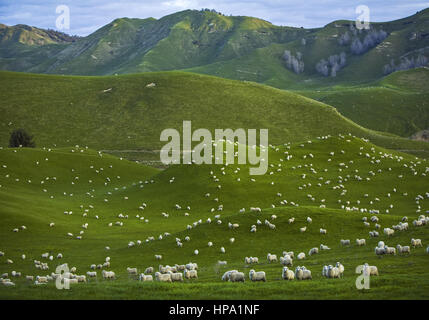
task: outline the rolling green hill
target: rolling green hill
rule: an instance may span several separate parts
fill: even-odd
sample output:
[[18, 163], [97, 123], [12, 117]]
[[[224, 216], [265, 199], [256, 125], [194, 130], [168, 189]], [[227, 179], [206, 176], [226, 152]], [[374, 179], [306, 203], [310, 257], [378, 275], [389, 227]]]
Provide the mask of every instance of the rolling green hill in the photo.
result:
[[[342, 116], [332, 107], [296, 94], [253, 83], [235, 81], [188, 73], [172, 72], [104, 77], [82, 77], [42, 75], [0, 72], [0, 112], [5, 116], [1, 119], [0, 130], [0, 144], [7, 146], [10, 132], [14, 129], [23, 127], [35, 135], [36, 142], [39, 146], [60, 147], [77, 144], [100, 150], [113, 150], [140, 149], [157, 150], [164, 144], [159, 141], [160, 133], [167, 128], [174, 128], [181, 131], [183, 120], [191, 120], [193, 129], [206, 128], [210, 130], [232, 128], [256, 129], [269, 128], [269, 142], [273, 144], [300, 141], [328, 134], [351, 133], [360, 137], [364, 137], [381, 146], [392, 149], [429, 151], [427, 143], [414, 141], [369, 130], [359, 126]], [[146, 87], [151, 83], [155, 83], [155, 87]]]
[[[352, 136], [337, 136], [308, 142], [270, 148], [269, 173], [258, 177], [248, 175], [248, 165], [233, 165], [173, 166], [162, 172], [84, 148], [40, 149], [0, 149], [0, 251], [5, 253], [0, 258], [0, 273], [22, 272], [22, 278], [11, 278], [17, 285], [11, 288], [0, 285], [0, 298], [5, 299], [235, 299], [427, 299], [429, 285], [427, 263], [429, 255], [424, 252], [429, 239], [428, 226], [414, 227], [411, 222], [429, 209], [427, 202], [427, 164], [425, 160], [379, 148]], [[45, 286], [36, 286], [24, 279], [25, 275], [45, 275], [55, 271], [57, 265], [66, 263], [77, 268], [77, 274], [85, 274], [92, 264], [104, 263], [106, 255], [111, 258], [110, 270], [116, 271], [117, 281], [102, 280], [100, 269], [96, 279], [86, 284], [72, 285], [71, 290], [56, 290], [53, 281]], [[141, 283], [127, 275], [126, 267], [137, 267], [141, 273], [149, 266], [184, 264], [190, 261], [198, 262], [198, 279], [173, 284]], [[306, 253], [306, 259], [300, 261], [295, 258], [293, 266], [304, 265], [313, 272], [313, 281], [281, 281], [281, 264], [266, 263], [267, 252], [281, 255], [283, 250]], [[236, 269], [246, 273], [252, 268], [266, 271], [267, 283], [261, 283], [223, 283], [220, 278], [225, 270]], [[381, 239], [389, 246], [410, 245], [410, 238], [421, 238], [425, 248], [411, 248], [411, 254], [377, 257], [373, 249]], [[371, 278], [370, 289], [364, 292], [355, 289], [355, 267], [366, 262], [378, 267], [380, 276]], [[321, 276], [322, 266], [339, 261], [346, 267], [343, 279], [326, 279]], [[380, 238], [370, 239], [367, 233], [376, 227], [372, 221], [367, 228], [361, 219], [373, 215], [360, 209], [379, 210]], [[409, 231], [396, 231], [390, 238], [383, 234], [383, 229], [398, 223], [404, 215], [409, 217]], [[312, 256], [307, 255], [309, 249], [323, 243], [332, 249]], [[47, 261], [50, 270], [43, 271], [34, 267], [33, 260]], [[259, 256], [259, 263], [251, 266], [244, 264], [244, 256]], [[63, 254], [63, 259], [50, 261], [40, 257], [45, 251], [52, 255]], [[256, 222], [266, 219], [276, 225], [275, 231]], [[367, 246], [355, 246], [355, 238], [366, 238]], [[351, 239], [351, 247], [341, 247], [339, 239]], [[141, 240], [143, 244], [128, 248], [128, 242]], [[251, 213], [248, 207], [261, 207], [262, 213]], [[240, 224], [237, 230], [228, 229], [228, 222]], [[123, 222], [123, 227], [107, 225], [117, 221]], [[227, 266], [216, 265], [218, 260], [227, 260]], [[176, 246], [176, 238], [182, 239], [183, 248]], [[257, 224], [257, 233], [250, 233], [250, 227]], [[327, 229], [327, 235], [319, 234], [319, 228]], [[128, 219], [119, 219], [118, 214], [129, 215]], [[155, 259], [154, 254], [162, 254], [162, 261]], [[295, 217], [295, 223], [287, 223], [290, 217]], [[26, 225], [26, 230], [11, 231]], [[147, 204], [145, 210], [139, 209], [143, 202]], [[169, 213], [169, 218], [162, 217], [161, 212]], [[81, 241], [75, 238], [83, 230]], [[307, 216], [312, 218], [312, 223], [306, 223]], [[307, 225], [306, 233], [298, 230]], [[14, 264], [7, 264], [6, 259], [12, 259]], [[174, 209], [178, 203], [183, 209]], [[221, 214], [218, 224], [215, 216]], [[87, 230], [81, 227], [88, 222]], [[423, 197], [416, 203], [416, 196]], [[355, 208], [347, 212], [346, 207]], [[223, 245], [225, 253], [219, 251]]]
[[317, 90], [297, 90], [298, 93], [333, 106], [344, 116], [367, 128], [392, 133], [404, 137], [409, 137], [415, 133], [429, 128], [429, 96], [427, 89], [429, 86], [429, 69], [425, 68], [421, 68], [412, 70], [396, 72], [375, 83], [369, 85], [353, 86], [335, 86], [328, 88], [321, 88]]

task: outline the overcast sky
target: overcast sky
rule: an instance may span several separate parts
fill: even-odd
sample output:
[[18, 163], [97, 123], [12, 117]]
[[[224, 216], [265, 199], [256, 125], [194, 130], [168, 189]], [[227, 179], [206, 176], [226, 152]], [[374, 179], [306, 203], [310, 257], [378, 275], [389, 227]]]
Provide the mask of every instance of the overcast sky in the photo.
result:
[[145, 18], [150, 17], [159, 18], [169, 14], [187, 9], [211, 8], [228, 15], [243, 15], [261, 18], [278, 25], [283, 25], [308, 28], [315, 27], [321, 27], [334, 20], [343, 19], [357, 20], [355, 10], [358, 5], [367, 5], [370, 10], [370, 20], [379, 22], [392, 20], [409, 16], [422, 9], [429, 7], [429, 0], [280, 0], [241, 0], [237, 1], [223, 0], [127, 0], [119, 1], [99, 0], [0, 0], [0, 23], [9, 25], [24, 24], [45, 28], [56, 29], [56, 9], [58, 5], [67, 5], [70, 9], [70, 30], [61, 30], [69, 34], [86, 35], [117, 18], [123, 17], [138, 18]]

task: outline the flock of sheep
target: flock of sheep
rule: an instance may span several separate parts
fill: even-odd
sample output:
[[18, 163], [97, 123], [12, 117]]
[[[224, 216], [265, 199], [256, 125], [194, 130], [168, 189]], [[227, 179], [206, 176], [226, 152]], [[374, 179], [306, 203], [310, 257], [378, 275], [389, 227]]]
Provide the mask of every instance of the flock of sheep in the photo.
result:
[[[353, 205], [351, 201], [342, 201], [340, 197], [348, 194], [344, 183], [350, 180], [361, 181], [369, 181], [382, 171], [370, 171], [366, 178], [356, 171], [354, 176], [338, 176], [337, 184], [320, 176], [318, 187], [326, 186], [334, 190], [340, 190], [339, 207], [347, 212], [369, 213], [371, 218], [362, 217], [363, 228], [370, 228], [374, 223], [374, 229], [368, 232], [370, 238], [380, 237], [381, 228], [380, 217], [382, 213], [387, 214], [394, 209], [394, 204], [389, 204], [389, 209], [382, 210], [374, 208], [381, 200], [377, 197], [369, 201], [370, 207], [363, 207], [359, 199]], [[148, 267], [141, 274], [136, 267], [128, 267], [126, 270], [129, 276], [143, 282], [157, 281], [162, 282], [182, 282], [186, 280], [198, 279], [198, 265], [192, 262], [182, 265], [167, 266], [159, 265], [157, 272], [153, 267]], [[86, 283], [88, 279], [97, 278], [97, 269], [101, 271], [101, 275], [104, 280], [117, 280], [117, 274], [110, 269], [112, 263], [108, 256], [103, 263], [92, 264], [86, 274], [76, 274], [76, 267], [70, 268], [70, 272], [59, 274], [53, 272], [47, 275], [28, 275], [24, 277], [36, 285], [44, 285], [59, 278], [71, 284], [78, 283]], [[294, 251], [284, 251], [278, 260], [276, 254], [267, 253], [267, 263], [280, 263], [279, 276], [285, 280], [313, 280], [312, 272], [304, 266], [298, 266], [293, 270]], [[214, 196], [212, 200], [217, 203], [208, 212], [218, 214], [206, 219], [199, 219], [185, 226], [187, 231], [192, 230], [204, 224], [225, 225], [230, 231], [242, 228], [239, 223], [231, 221], [224, 224], [219, 213], [224, 211], [224, 205], [220, 203], [219, 196]], [[386, 245], [384, 241], [379, 241], [374, 250], [375, 256], [403, 254], [411, 254], [411, 249], [423, 246], [421, 239], [412, 238], [409, 245], [396, 244], [396, 247]], [[358, 154], [376, 166], [383, 158], [401, 162], [403, 157], [380, 152], [377, 159], [374, 147], [366, 154], [361, 146]], [[323, 265], [321, 272], [322, 276], [328, 278], [340, 278], [344, 276], [344, 265], [337, 261], [334, 265]], [[274, 223], [278, 215], [272, 215], [267, 219], [258, 219], [250, 228], [250, 233], [255, 233], [264, 226], [275, 232], [279, 229]], [[397, 224], [382, 229], [384, 234], [388, 240], [396, 233], [409, 230], [408, 217], [404, 217]], [[63, 254], [42, 253], [41, 257], [45, 262], [34, 260], [34, 267], [44, 271], [49, 269], [48, 261], [63, 259]], [[156, 236], [149, 236], [144, 240], [129, 240], [127, 247], [131, 248], [154, 241], [167, 239], [172, 233], [164, 232]], [[237, 270], [230, 270], [223, 273], [220, 280], [231, 282], [244, 282], [246, 278], [244, 273]], [[332, 250], [329, 246], [322, 244], [309, 249], [308, 253], [300, 252], [296, 255], [296, 260], [304, 260], [325, 250]], [[264, 282], [268, 280], [265, 271], [252, 269], [248, 273], [249, 280], [253, 282]], [[0, 281], [4, 286], [16, 286], [10, 278], [22, 277], [22, 272], [13, 271], [2, 275]], [[220, 177], [226, 175], [225, 167], [221, 167], [219, 177], [211, 170], [210, 177], [218, 191], [222, 189]], [[289, 151], [285, 151], [285, 158], [276, 166], [270, 163], [271, 175], [282, 171], [282, 163], [293, 158]], [[121, 227], [131, 218], [128, 214], [120, 213], [117, 221], [108, 222], [108, 227], [116, 226]], [[90, 224], [86, 222], [82, 224], [78, 235], [68, 231], [67, 236], [81, 241]], [[429, 217], [421, 214], [412, 223], [412, 228], [419, 228], [429, 224]], [[296, 208], [300, 205], [295, 201], [282, 199], [277, 203], [272, 203], [271, 208], [288, 205]], [[415, 199], [418, 214], [422, 210], [421, 201], [429, 198], [429, 191], [424, 195], [418, 195]], [[185, 211], [184, 216], [190, 217], [191, 206], [175, 204], [174, 209], [180, 212]], [[258, 256], [244, 257], [244, 264], [255, 266], [260, 264]], [[363, 270], [370, 275], [380, 275], [377, 266], [371, 266], [366, 263]], [[292, 167], [291, 170], [306, 168], [315, 176], [317, 172], [311, 163]], [[192, 241], [188, 234], [183, 239], [176, 237], [175, 243], [178, 248], [183, 248], [184, 243]], [[306, 217], [307, 225], [298, 227], [300, 233], [306, 233], [314, 220], [310, 217]], [[297, 188], [303, 190], [313, 186], [306, 180], [309, 174], [301, 174], [304, 183]], [[404, 167], [416, 175], [416, 163], [404, 163]], [[84, 210], [83, 217], [87, 218], [94, 206], [90, 205], [86, 208], [81, 204], [80, 208]], [[339, 173], [348, 168], [355, 162], [339, 163]], [[260, 214], [264, 211], [259, 207], [250, 207], [248, 212]], [[355, 239], [356, 246], [366, 246], [366, 238]], [[340, 246], [351, 246], [351, 239], [340, 239]], [[202, 244], [197, 244], [192, 254], [200, 255], [202, 251]], [[141, 212], [147, 211], [148, 204], [142, 202], [137, 209]], [[149, 223], [149, 219], [143, 217], [140, 212], [135, 218], [145, 223]], [[15, 233], [27, 230], [26, 226], [15, 227], [11, 230]], [[326, 199], [320, 199], [319, 208], [326, 208]], [[318, 228], [321, 237], [327, 234], [328, 229]], [[161, 217], [170, 220], [170, 213], [162, 212]], [[332, 162], [336, 152], [330, 152], [328, 162]], [[295, 225], [295, 217], [289, 217], [288, 224]], [[315, 203], [316, 197], [308, 193], [307, 198]], [[310, 153], [302, 157], [305, 159], [313, 159], [314, 155]], [[226, 252], [225, 246], [220, 246], [219, 251], [220, 255]], [[156, 260], [164, 259], [162, 254], [154, 254]], [[226, 266], [228, 262], [219, 260], [218, 266]], [[276, 198], [283, 198], [282, 192], [276, 192]], [[229, 244], [235, 243], [235, 237], [229, 237]], [[176, 177], [170, 177], [169, 184], [175, 183]], [[7, 257], [6, 263], [11, 266], [14, 262]], [[244, 215], [247, 211], [245, 207], [238, 211]], [[215, 245], [213, 241], [209, 241], [206, 246], [211, 247]], [[205, 193], [204, 198], [212, 198], [211, 193]], [[57, 224], [50, 221], [48, 226], [52, 228]], [[67, 210], [64, 215], [72, 215], [73, 211]], [[92, 167], [98, 174], [103, 170]], [[0, 251], [0, 258], [5, 257], [5, 253]], [[392, 194], [397, 193], [397, 189], [393, 187]], [[270, 146], [274, 151], [278, 152], [278, 148]], [[420, 174], [425, 176], [429, 169]], [[290, 151], [290, 145], [286, 145], [286, 149]], [[397, 179], [403, 179], [403, 175], [399, 175]], [[107, 178], [106, 187], [111, 180]], [[238, 167], [233, 173], [240, 172]], [[151, 180], [144, 184], [155, 183]], [[425, 251], [429, 254], [429, 245]], [[21, 259], [25, 260], [27, 256], [23, 255]], [[363, 198], [370, 198], [367, 193]], [[347, 141], [345, 136], [339, 136]], [[94, 219], [99, 220], [99, 214]], [[105, 250], [111, 250], [106, 245]], [[346, 153], [341, 149], [340, 154]], [[403, 196], [409, 195], [404, 191]], [[319, 139], [331, 138], [327, 136]], [[250, 179], [255, 183], [255, 178]], [[139, 185], [144, 185], [140, 180]], [[108, 202], [107, 198], [103, 201]]]

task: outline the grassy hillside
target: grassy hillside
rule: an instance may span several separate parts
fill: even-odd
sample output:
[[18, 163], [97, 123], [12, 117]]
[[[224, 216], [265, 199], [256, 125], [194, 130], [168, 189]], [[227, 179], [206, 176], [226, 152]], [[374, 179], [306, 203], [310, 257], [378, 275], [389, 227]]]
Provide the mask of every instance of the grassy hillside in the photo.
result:
[[[186, 73], [174, 72], [106, 77], [79, 77], [40, 75], [2, 72], [0, 78], [0, 111], [3, 115], [0, 126], [0, 142], [3, 147], [7, 145], [10, 133], [13, 129], [22, 127], [33, 133], [39, 146], [59, 147], [76, 144], [104, 150], [146, 149], [157, 150], [163, 145], [159, 140], [161, 131], [167, 128], [174, 128], [181, 131], [183, 120], [191, 120], [194, 129], [201, 128], [213, 129], [239, 128], [252, 129], [269, 128], [269, 143], [278, 144], [287, 141], [300, 141], [328, 134], [349, 133], [370, 139], [375, 143], [386, 148], [428, 151], [429, 147], [423, 142], [418, 142], [370, 131], [357, 125], [342, 116], [332, 107], [296, 94], [256, 84]], [[156, 87], [145, 87], [151, 83], [155, 83]]]
[[299, 90], [296, 92], [333, 106], [344, 116], [367, 128], [388, 132], [405, 137], [409, 137], [419, 131], [429, 128], [429, 95], [426, 88], [429, 86], [429, 70], [425, 68], [421, 68], [412, 70], [396, 72], [381, 80], [368, 86], [336, 86], [329, 88], [322, 88], [318, 90]]
[[[0, 287], [0, 298], [5, 299], [120, 299], [124, 298], [143, 299], [248, 299], [427, 299], [429, 286], [426, 247], [429, 240], [428, 227], [413, 227], [411, 221], [429, 209], [427, 202], [427, 164], [425, 160], [382, 149], [351, 136], [338, 136], [269, 149], [269, 173], [260, 177], [249, 176], [248, 166], [174, 166], [162, 172], [140, 165], [82, 148], [42, 149], [0, 149], [0, 248], [5, 254], [0, 260], [0, 272], [22, 271], [23, 275], [40, 275], [53, 272], [58, 264], [67, 262], [71, 266], [76, 266], [79, 274], [85, 274], [91, 264], [103, 263], [106, 256], [111, 257], [111, 269], [117, 273], [117, 281], [103, 281], [99, 270], [97, 280], [73, 286], [71, 290], [56, 290], [53, 282], [44, 287], [38, 287], [21, 278], [13, 278], [16, 288]], [[175, 284], [139, 283], [127, 274], [126, 267], [136, 267], [141, 271], [150, 266], [182, 264], [197, 261], [199, 279]], [[332, 248], [300, 261], [295, 258], [293, 266], [304, 265], [313, 272], [313, 281], [281, 281], [281, 265], [277, 263], [268, 264], [265, 258], [268, 251], [280, 256], [283, 250], [308, 253], [309, 248], [317, 247], [322, 243]], [[251, 267], [244, 264], [244, 256], [258, 256], [260, 263], [251, 268], [267, 271], [267, 283], [224, 283], [219, 279], [225, 270], [237, 269], [247, 274]], [[411, 238], [421, 238], [425, 248], [413, 248], [410, 255], [376, 257], [373, 250], [380, 239], [390, 246], [408, 245]], [[363, 292], [355, 288], [355, 267], [365, 262], [378, 267], [381, 276], [371, 278], [370, 290]], [[371, 217], [369, 212], [345, 211], [341, 206], [380, 210], [381, 236], [371, 240], [367, 233], [376, 226], [365, 227], [362, 221], [363, 216]], [[345, 265], [345, 276], [341, 279], [326, 279], [321, 276], [322, 266], [339, 261]], [[33, 263], [44, 251], [56, 256], [60, 251], [65, 257], [61, 260], [48, 261], [49, 271], [36, 270]], [[389, 239], [382, 233], [383, 228], [397, 224], [404, 215], [409, 216], [410, 230], [398, 231]], [[267, 219], [276, 225], [275, 231], [258, 224], [256, 233], [251, 233], [249, 228], [259, 220]], [[367, 246], [355, 246], [355, 238], [366, 238]], [[351, 239], [351, 247], [342, 247], [339, 239]], [[262, 213], [249, 213], [250, 206], [262, 208]], [[228, 222], [240, 224], [237, 230], [228, 229]], [[125, 225], [108, 227], [109, 222], [122, 221]], [[218, 267], [217, 260], [227, 260], [227, 267]], [[82, 240], [74, 239], [81, 229], [85, 231]], [[201, 219], [201, 223], [188, 231], [186, 227]], [[184, 247], [177, 248], [175, 238], [181, 238]], [[144, 243], [127, 249], [129, 241]], [[28, 228], [15, 233], [11, 230], [23, 225]], [[161, 233], [164, 239], [145, 242], [152, 235], [156, 240]], [[161, 262], [154, 259], [154, 254], [163, 254]], [[318, 228], [327, 228], [327, 235], [321, 235]], [[215, 214], [220, 214], [221, 224], [215, 223]], [[307, 226], [306, 233], [299, 233], [299, 227]], [[117, 218], [120, 213], [129, 215], [128, 219]], [[138, 209], [144, 201], [148, 205], [144, 210]], [[160, 212], [168, 212], [169, 218], [163, 218]], [[305, 221], [309, 215], [313, 220], [310, 225]], [[293, 224], [287, 223], [290, 217], [296, 217]], [[415, 198], [419, 195], [424, 197], [417, 204]], [[6, 259], [13, 259], [13, 265], [6, 264]], [[67, 236], [68, 231], [74, 233], [73, 239]], [[246, 213], [238, 213], [240, 208], [246, 208]], [[149, 221], [139, 220], [136, 215], [142, 216]], [[80, 226], [88, 222], [87, 231]], [[199, 255], [192, 254], [195, 249], [199, 249]], [[228, 241], [232, 237], [236, 238], [233, 244]], [[227, 253], [219, 252], [222, 245]], [[174, 209], [177, 203], [183, 210]], [[223, 211], [216, 210], [222, 203]], [[208, 240], [215, 245], [207, 247]], [[289, 161], [286, 152], [293, 157]], [[214, 221], [206, 222], [209, 217]]]

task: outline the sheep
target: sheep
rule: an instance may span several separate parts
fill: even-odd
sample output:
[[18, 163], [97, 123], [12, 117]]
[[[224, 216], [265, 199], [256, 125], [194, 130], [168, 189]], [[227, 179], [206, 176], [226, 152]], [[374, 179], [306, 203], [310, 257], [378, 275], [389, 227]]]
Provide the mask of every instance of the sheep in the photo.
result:
[[385, 247], [381, 248], [380, 247], [376, 247], [375, 250], [375, 254], [381, 256], [379, 255], [383, 255], [386, 254], [386, 250]]
[[322, 271], [322, 275], [323, 275], [328, 278], [340, 278], [340, 271], [338, 267], [334, 267], [331, 265], [327, 266], [324, 266]]
[[5, 281], [3, 282], [2, 282], [4, 286], [9, 287], [14, 287], [15, 285], [16, 284], [10, 281]]
[[6, 263], [9, 264], [13, 264], [13, 260], [9, 259], [7, 259]]
[[285, 280], [294, 280], [295, 276], [294, 272], [293, 271], [288, 269], [288, 267], [283, 267], [282, 272], [282, 278]]
[[133, 268], [127, 267], [127, 271], [129, 275], [137, 275], [138, 273], [138, 272], [137, 268]]
[[349, 239], [345, 240], [341, 239], [340, 242], [342, 246], [346, 246], [350, 245], [350, 240]]
[[198, 255], [199, 254], [199, 250], [195, 249], [197, 250], [194, 250], [194, 255]]
[[251, 269], [249, 273], [249, 279], [254, 282], [257, 281], [261, 281], [266, 282], [266, 275], [264, 271], [259, 271], [257, 272], [256, 273], [254, 269]]
[[115, 279], [116, 277], [115, 272], [112, 271], [108, 271], [102, 270], [102, 275], [104, 279]]
[[327, 246], [323, 244], [320, 245], [320, 250], [329, 250], [331, 249]]
[[239, 272], [236, 270], [228, 270], [230, 271], [226, 271], [223, 275], [221, 279], [223, 280], [221, 281], [229, 281], [230, 279], [230, 275], [233, 273]]
[[312, 219], [309, 217], [308, 216], [306, 220], [308, 223], [312, 223]]
[[234, 282], [245, 282], [245, 278], [244, 273], [240, 272], [232, 272], [229, 277], [229, 281]]
[[366, 245], [366, 240], [364, 239], [356, 239], [356, 245], [358, 246], [362, 246]]
[[27, 275], [26, 278], [26, 280], [33, 282], [34, 280], [34, 276], [31, 276]]
[[393, 247], [391, 247], [385, 246], [385, 254], [391, 254], [396, 255], [396, 249]]
[[305, 253], [302, 252], [298, 254], [297, 257], [298, 260], [302, 260], [306, 258], [306, 257]]
[[187, 264], [186, 263], [185, 268], [188, 270], [198, 270], [198, 267], [197, 263], [193, 263], [191, 262]]
[[401, 246], [399, 243], [397, 246], [397, 250], [399, 254], [406, 253], [410, 254], [410, 246]]
[[221, 247], [220, 250], [221, 253], [225, 253], [226, 252], [224, 247]]
[[320, 228], [320, 234], [327, 234], [327, 230], [325, 229]]
[[181, 273], [174, 272], [176, 273], [174, 273], [170, 271], [168, 274], [170, 274], [171, 278], [171, 282], [183, 282], [183, 274]]
[[426, 252], [429, 254], [429, 246], [426, 248]]
[[149, 282], [147, 281], [152, 282], [153, 280], [153, 279], [152, 275], [146, 275], [143, 273], [139, 275], [139, 281], [145, 282]]
[[86, 274], [89, 278], [93, 278], [97, 277], [97, 272], [93, 271], [94, 272], [88, 271]]
[[388, 236], [388, 237], [393, 235], [394, 234], [394, 230], [389, 228], [384, 228], [383, 233], [384, 231], [384, 234]]
[[212, 247], [213, 246], [213, 242], [209, 241], [211, 242], [208, 242], [208, 247]]
[[144, 274], [150, 274], [154, 272], [154, 268], [152, 267], [147, 267], [144, 272]]
[[411, 240], [411, 244], [413, 247], [417, 247], [418, 246], [422, 247], [422, 244], [421, 239], [416, 239], [412, 238]]
[[369, 266], [368, 263], [366, 263], [364, 264], [364, 268], [363, 270], [365, 275], [373, 276], [374, 275], [379, 276], [378, 268], [375, 266]]
[[301, 227], [300, 230], [301, 233], [305, 232], [307, 228], [306, 225], [305, 227]]
[[36, 276], [36, 281], [40, 283], [46, 283], [48, 282], [48, 278], [44, 276]]
[[283, 251], [283, 256], [289, 255], [293, 260], [294, 258], [294, 252], [292, 251], [287, 252], [289, 251]]
[[293, 266], [293, 260], [290, 255], [285, 255], [284, 257], [280, 257], [280, 263], [285, 266]]
[[162, 255], [155, 255], [155, 259], [157, 260], [161, 260], [162, 259]]
[[379, 236], [379, 233], [376, 231], [370, 231], [369, 234], [371, 238], [374, 238]]
[[79, 275], [74, 279], [76, 279], [78, 283], [86, 283], [86, 276], [84, 275]]
[[197, 270], [184, 270], [183, 273], [185, 279], [198, 279], [198, 275]]
[[307, 280], [312, 279], [311, 271], [306, 269], [305, 266], [300, 267], [299, 265], [295, 270], [295, 278], [298, 280]]
[[315, 254], [318, 254], [319, 253], [319, 249], [317, 247], [313, 247], [315, 248], [310, 249], [308, 255], [311, 256]]
[[269, 263], [273, 262], [277, 262], [278, 261], [277, 259], [277, 255], [268, 253], [267, 255], [267, 259]]
[[338, 263], [337, 261], [336, 266], [339, 270], [340, 277], [342, 277], [344, 273], [345, 268], [344, 267], [339, 261]]
[[219, 259], [217, 264], [220, 266], [224, 266], [227, 265], [227, 261], [221, 261]]

